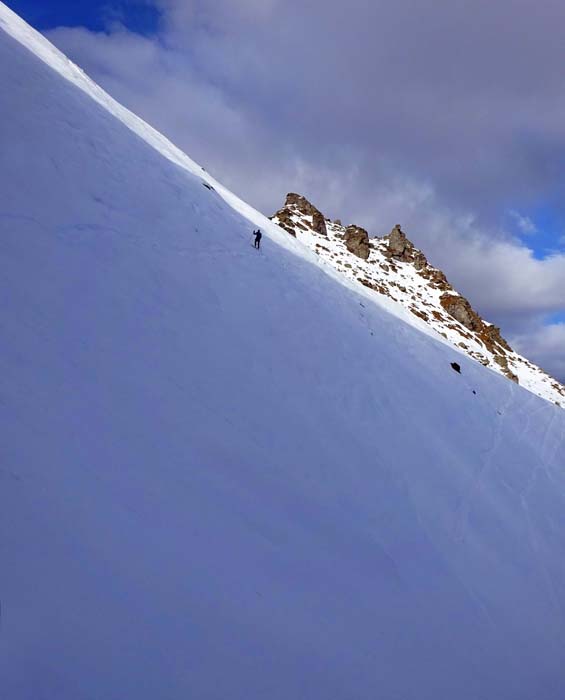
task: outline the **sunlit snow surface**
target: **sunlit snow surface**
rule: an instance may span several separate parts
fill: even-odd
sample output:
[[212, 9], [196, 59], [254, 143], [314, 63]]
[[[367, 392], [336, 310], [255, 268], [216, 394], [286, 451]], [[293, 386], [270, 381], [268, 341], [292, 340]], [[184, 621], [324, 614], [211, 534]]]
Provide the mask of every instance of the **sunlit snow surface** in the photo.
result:
[[[461, 376], [450, 369], [455, 350], [414, 326], [409, 314], [388, 299], [380, 306], [342, 283], [306, 249], [220, 187], [165, 140], [113, 102], [0, 3], [0, 175], [0, 605], [0, 698], [8, 700], [264, 700], [452, 700], [562, 700], [565, 696], [565, 412], [457, 353]], [[261, 253], [252, 249], [249, 232], [257, 223], [267, 231]]]

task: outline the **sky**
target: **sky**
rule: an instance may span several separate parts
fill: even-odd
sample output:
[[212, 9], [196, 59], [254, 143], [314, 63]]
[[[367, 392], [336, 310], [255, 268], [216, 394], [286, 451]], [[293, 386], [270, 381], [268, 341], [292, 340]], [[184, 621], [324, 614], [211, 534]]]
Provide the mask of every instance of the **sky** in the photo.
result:
[[384, 235], [397, 223], [487, 319], [499, 325], [513, 346], [563, 381], [565, 377], [565, 47], [565, 4], [560, 0], [496, 0], [366, 0], [297, 2], [292, 0], [85, 0], [8, 0], [7, 4], [43, 33], [121, 102], [155, 126], [236, 193], [268, 215], [281, 206], [288, 191], [302, 192], [328, 216], [364, 226], [373, 235]]

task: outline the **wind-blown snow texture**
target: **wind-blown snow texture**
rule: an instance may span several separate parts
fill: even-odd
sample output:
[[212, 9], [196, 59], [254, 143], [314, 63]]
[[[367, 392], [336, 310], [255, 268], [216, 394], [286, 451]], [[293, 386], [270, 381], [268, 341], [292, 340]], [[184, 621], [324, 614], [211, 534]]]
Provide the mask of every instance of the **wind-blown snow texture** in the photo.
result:
[[[0, 357], [0, 697], [12, 700], [357, 699], [562, 700], [565, 695], [565, 478], [565, 412], [458, 354], [462, 375], [451, 371], [452, 349], [411, 325], [410, 314], [386, 299], [380, 305], [338, 281], [313, 254], [220, 187], [155, 132], [114, 103], [0, 3], [1, 150], [0, 323], [3, 345]], [[258, 253], [250, 246], [250, 228], [258, 224], [265, 228], [264, 249]]]

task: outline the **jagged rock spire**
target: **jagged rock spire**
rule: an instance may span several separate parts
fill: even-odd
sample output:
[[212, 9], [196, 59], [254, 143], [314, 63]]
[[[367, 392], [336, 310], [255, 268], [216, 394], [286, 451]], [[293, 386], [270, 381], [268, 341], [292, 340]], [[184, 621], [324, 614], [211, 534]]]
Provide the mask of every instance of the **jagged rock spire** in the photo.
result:
[[[320, 235], [327, 236], [327, 231], [325, 219], [322, 213], [310, 202], [303, 196], [296, 193], [288, 193], [286, 199], [284, 207], [275, 214], [278, 219], [288, 225], [282, 227], [287, 230], [292, 227], [289, 221], [293, 212], [311, 218], [311, 229]], [[294, 235], [294, 231], [289, 231]]]
[[428, 264], [426, 257], [420, 250], [416, 249], [412, 242], [406, 236], [402, 230], [400, 224], [396, 224], [388, 236], [388, 252], [389, 256], [404, 262], [411, 262], [419, 270], [425, 268]]

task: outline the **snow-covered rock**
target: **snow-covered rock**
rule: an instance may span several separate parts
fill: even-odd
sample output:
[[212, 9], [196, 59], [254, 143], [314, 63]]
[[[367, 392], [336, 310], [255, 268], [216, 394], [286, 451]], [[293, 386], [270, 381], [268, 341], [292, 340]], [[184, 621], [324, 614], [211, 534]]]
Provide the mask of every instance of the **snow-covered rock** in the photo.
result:
[[310, 211], [320, 211], [301, 195], [292, 194], [288, 196], [284, 206], [271, 219], [315, 252], [320, 258], [349, 279], [399, 303], [458, 349], [482, 364], [516, 382], [541, 397], [565, 408], [565, 387], [544, 371], [514, 351], [500, 333], [500, 329], [482, 319], [473, 309], [470, 302], [453, 289], [442, 271], [429, 264], [424, 253], [416, 248], [397, 224], [387, 236], [370, 238], [365, 230], [355, 225], [343, 226], [341, 221], [331, 222], [327, 219], [322, 241], [317, 229], [312, 226]]

